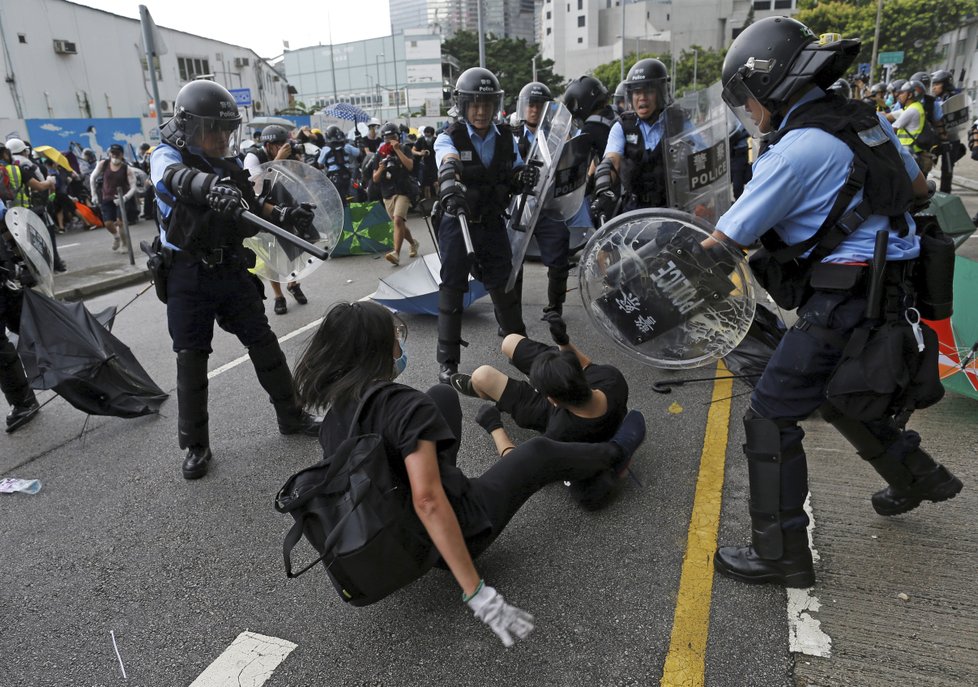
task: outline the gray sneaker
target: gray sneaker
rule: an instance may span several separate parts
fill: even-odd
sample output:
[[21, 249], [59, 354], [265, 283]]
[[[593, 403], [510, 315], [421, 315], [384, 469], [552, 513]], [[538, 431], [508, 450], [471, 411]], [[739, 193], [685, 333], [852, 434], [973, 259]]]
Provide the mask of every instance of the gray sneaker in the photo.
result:
[[121, 237], [116, 233], [113, 237], [113, 242], [111, 250], [114, 251], [118, 250], [121, 244]]

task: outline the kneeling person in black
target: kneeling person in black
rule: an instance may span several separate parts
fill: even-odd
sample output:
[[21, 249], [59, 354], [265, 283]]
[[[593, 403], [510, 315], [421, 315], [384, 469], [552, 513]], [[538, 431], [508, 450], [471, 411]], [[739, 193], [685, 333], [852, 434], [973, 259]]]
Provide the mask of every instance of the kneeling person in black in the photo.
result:
[[[506, 455], [515, 446], [500, 421], [500, 411], [509, 414], [519, 427], [534, 430], [555, 441], [572, 442], [602, 442], [612, 437], [626, 415], [629, 391], [628, 384], [619, 370], [611, 365], [593, 364], [590, 358], [570, 343], [563, 320], [555, 312], [546, 315], [557, 348], [519, 335], [509, 335], [503, 340], [502, 351], [516, 368], [528, 376], [529, 382], [513, 379], [489, 365], [479, 366], [472, 375], [458, 374], [452, 376], [452, 386], [462, 394], [495, 401], [495, 405], [484, 406], [475, 420], [490, 433], [500, 455]], [[597, 478], [572, 485], [572, 495], [584, 507], [597, 508], [605, 504], [619, 482], [617, 476], [608, 471]]]

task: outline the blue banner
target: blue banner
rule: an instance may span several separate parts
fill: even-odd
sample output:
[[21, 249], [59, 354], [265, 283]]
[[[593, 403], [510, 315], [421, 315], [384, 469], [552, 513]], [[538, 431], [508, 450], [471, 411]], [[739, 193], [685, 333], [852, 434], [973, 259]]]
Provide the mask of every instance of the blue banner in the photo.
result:
[[119, 144], [123, 146], [127, 158], [133, 159], [140, 144], [146, 141], [140, 118], [89, 118], [85, 119], [26, 119], [28, 137], [32, 146], [48, 145], [64, 153], [74, 149], [77, 155], [83, 148], [91, 148], [99, 158], [106, 156], [110, 145]]

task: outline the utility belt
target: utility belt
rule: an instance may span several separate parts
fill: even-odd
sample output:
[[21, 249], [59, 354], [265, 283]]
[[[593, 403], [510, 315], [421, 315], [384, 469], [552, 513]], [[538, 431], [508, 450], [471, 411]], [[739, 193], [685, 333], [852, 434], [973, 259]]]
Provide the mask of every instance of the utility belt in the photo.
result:
[[[871, 266], [823, 262], [812, 266], [809, 284], [813, 290], [828, 291], [844, 291], [856, 293], [868, 293], [872, 271]], [[913, 291], [913, 277], [916, 266], [916, 259], [887, 263], [884, 268], [883, 282], [885, 286], [903, 286], [908, 291]]]
[[251, 270], [256, 264], [256, 255], [251, 251], [238, 246], [230, 245], [204, 251], [173, 251], [173, 261], [177, 263], [192, 264], [198, 263], [210, 269], [221, 267], [243, 267]]

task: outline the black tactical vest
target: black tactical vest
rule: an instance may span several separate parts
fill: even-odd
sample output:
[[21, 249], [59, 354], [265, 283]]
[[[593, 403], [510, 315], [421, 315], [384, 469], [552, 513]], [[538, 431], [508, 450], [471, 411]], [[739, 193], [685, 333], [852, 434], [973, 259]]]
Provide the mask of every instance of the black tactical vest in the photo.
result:
[[473, 146], [465, 123], [460, 121], [451, 125], [447, 131], [459, 155], [462, 165], [462, 182], [466, 189], [466, 200], [468, 207], [485, 218], [500, 218], [506, 210], [511, 196], [510, 188], [513, 175], [513, 166], [515, 159], [512, 130], [507, 124], [496, 124], [498, 132], [496, 137], [493, 158], [489, 168], [485, 166]]
[[[638, 208], [649, 207], [668, 207], [665, 165], [663, 155], [665, 136], [665, 131], [654, 149], [646, 148], [637, 114], [633, 112], [622, 113], [620, 121], [625, 139], [625, 146], [621, 172], [622, 179], [626, 192], [632, 195]], [[658, 116], [668, 116], [677, 126], [672, 129], [681, 128], [682, 111], [677, 108], [669, 107]]]

